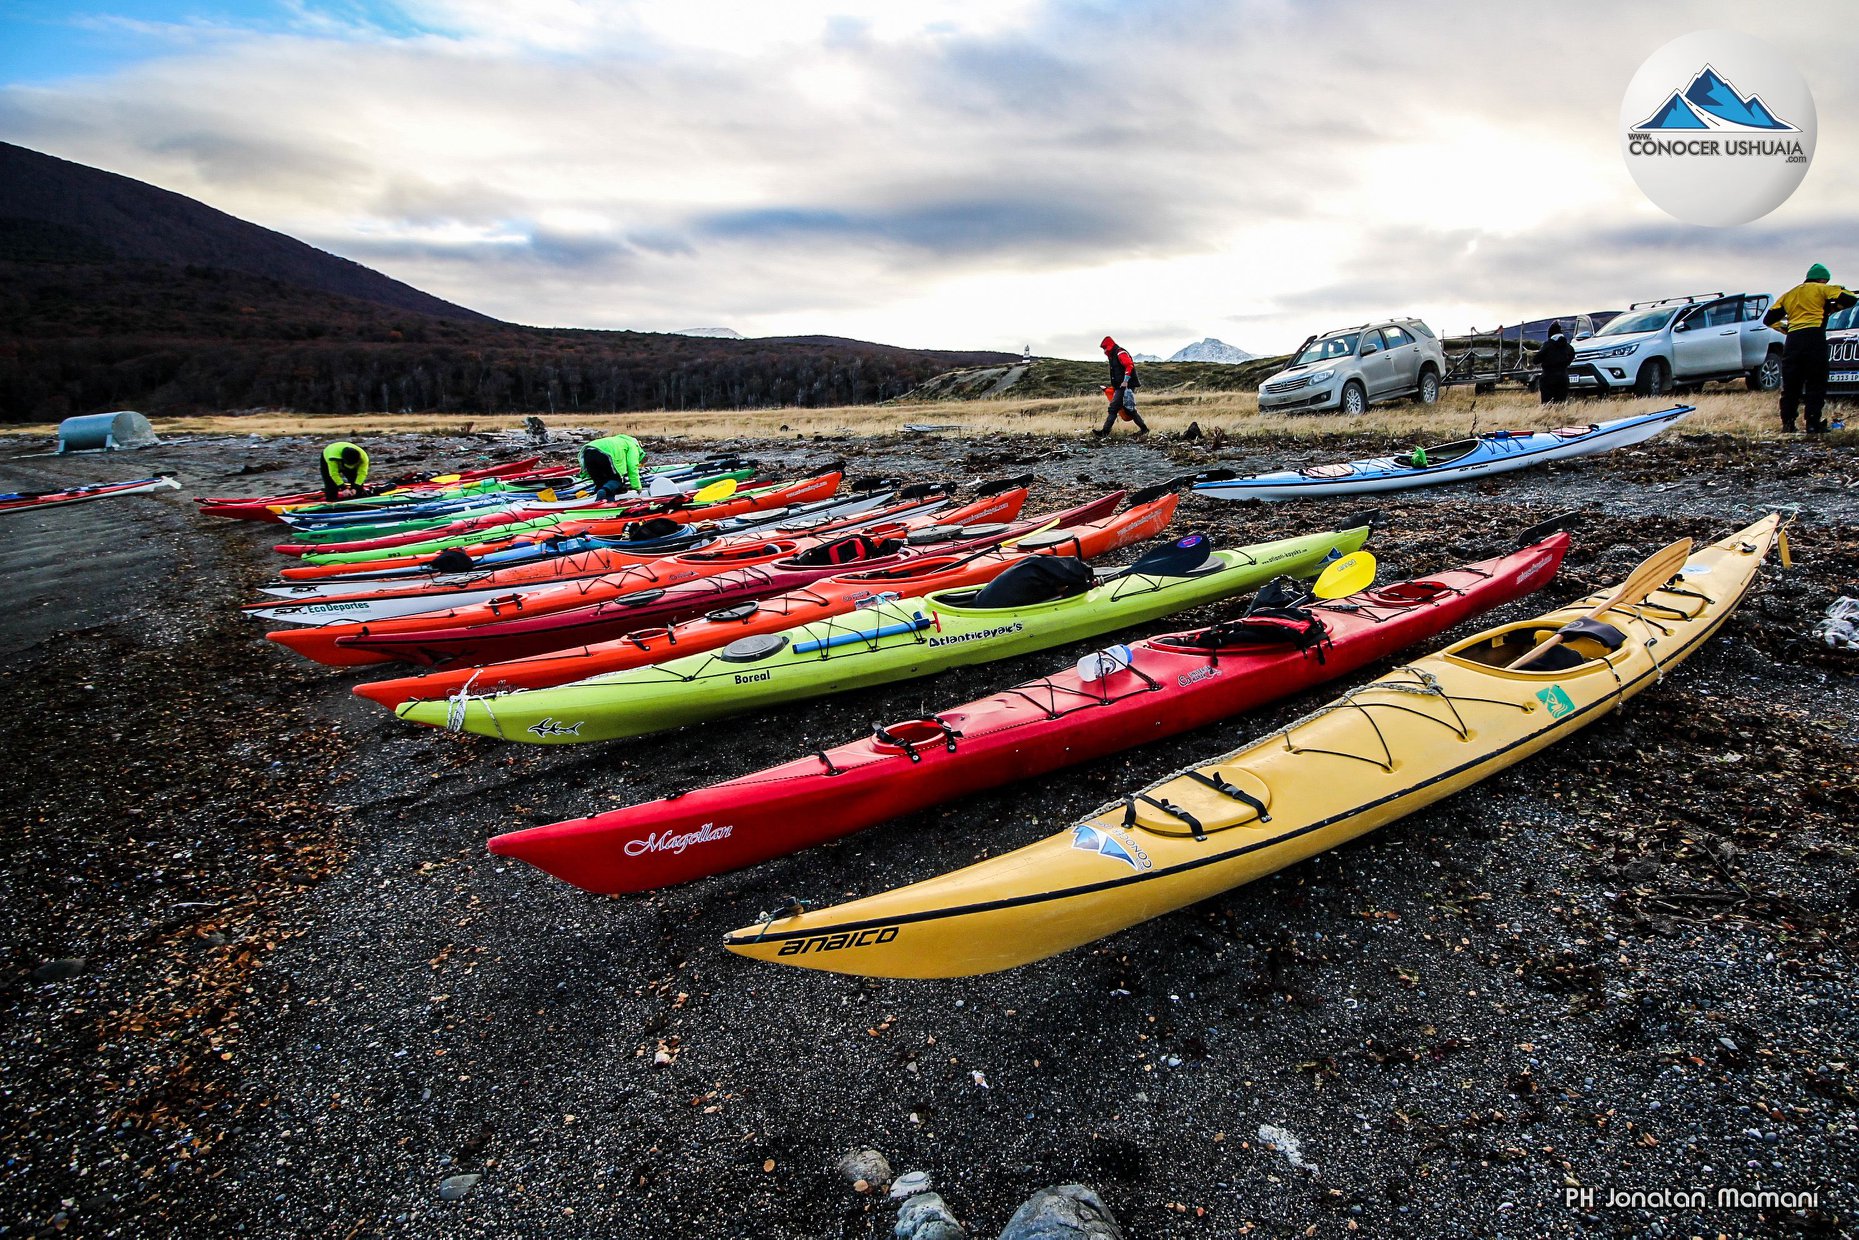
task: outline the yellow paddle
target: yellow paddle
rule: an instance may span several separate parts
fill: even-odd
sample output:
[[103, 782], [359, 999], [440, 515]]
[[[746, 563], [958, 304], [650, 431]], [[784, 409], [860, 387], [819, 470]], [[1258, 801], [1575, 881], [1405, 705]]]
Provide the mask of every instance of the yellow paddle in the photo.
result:
[[426, 485], [440, 485], [454, 483], [461, 480], [462, 475], [454, 473], [434, 477], [428, 480]]
[[[1581, 617], [1588, 620], [1597, 620], [1608, 611], [1626, 604], [1639, 602], [1679, 573], [1690, 556], [1693, 544], [1691, 538], [1683, 538], [1670, 544], [1642, 562], [1613, 593]], [[1542, 654], [1562, 644], [1563, 634], [1557, 633], [1539, 644], [1522, 657], [1507, 665], [1507, 671], [1522, 667]]]
[[537, 499], [542, 502], [555, 502], [557, 499], [557, 493], [551, 488], [545, 488], [537, 493]]
[[1336, 599], [1359, 592], [1373, 583], [1378, 564], [1372, 552], [1358, 551], [1333, 562], [1319, 575], [1312, 587], [1312, 595], [1322, 599]]
[[693, 503], [710, 503], [730, 497], [738, 490], [738, 484], [735, 479], [725, 478], [702, 488], [695, 492], [692, 498]]

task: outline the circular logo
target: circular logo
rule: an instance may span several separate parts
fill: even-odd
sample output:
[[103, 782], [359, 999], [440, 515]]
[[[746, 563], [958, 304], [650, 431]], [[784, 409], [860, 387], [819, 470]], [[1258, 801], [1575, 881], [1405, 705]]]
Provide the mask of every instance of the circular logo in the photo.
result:
[[1817, 120], [1812, 97], [1802, 76], [1766, 42], [1738, 31], [1699, 31], [1679, 37], [1655, 51], [1640, 67], [1626, 90], [1621, 109], [1622, 153], [1630, 173], [1651, 202], [1679, 220], [1710, 226], [1732, 226], [1758, 219], [1782, 204], [1797, 189], [1813, 158]]

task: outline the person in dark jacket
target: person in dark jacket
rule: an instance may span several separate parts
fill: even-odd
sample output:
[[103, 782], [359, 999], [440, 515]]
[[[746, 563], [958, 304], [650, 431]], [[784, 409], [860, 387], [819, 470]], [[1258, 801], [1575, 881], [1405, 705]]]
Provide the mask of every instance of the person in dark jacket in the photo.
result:
[[1547, 338], [1536, 356], [1540, 368], [1539, 389], [1540, 402], [1544, 404], [1566, 402], [1569, 395], [1569, 369], [1574, 357], [1574, 351], [1559, 322], [1551, 322]]
[[1110, 381], [1105, 390], [1108, 404], [1104, 425], [1091, 433], [1101, 438], [1110, 434], [1120, 414], [1136, 424], [1138, 437], [1147, 436], [1149, 429], [1137, 410], [1134, 390], [1138, 385], [1133, 360], [1111, 337], [1107, 336], [1100, 343], [1110, 367]]

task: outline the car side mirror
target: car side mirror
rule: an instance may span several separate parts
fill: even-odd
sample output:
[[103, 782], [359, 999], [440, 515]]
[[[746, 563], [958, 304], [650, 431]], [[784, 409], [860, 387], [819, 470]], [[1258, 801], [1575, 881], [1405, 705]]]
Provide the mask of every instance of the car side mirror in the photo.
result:
[[1372, 355], [1380, 351], [1380, 346], [1369, 344], [1365, 344], [1360, 351], [1360, 356], [1367, 357]]
[[1581, 341], [1589, 339], [1593, 337], [1594, 333], [1590, 332], [1580, 332], [1575, 337], [1575, 341]]
[[1684, 320], [1674, 325], [1674, 331], [1682, 332], [1691, 330], [1692, 324], [1691, 320]]

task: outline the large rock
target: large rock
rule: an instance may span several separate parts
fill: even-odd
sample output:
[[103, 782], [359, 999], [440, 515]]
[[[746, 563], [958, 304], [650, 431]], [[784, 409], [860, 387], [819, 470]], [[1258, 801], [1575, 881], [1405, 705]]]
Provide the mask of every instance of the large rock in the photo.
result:
[[837, 1164], [838, 1173], [848, 1182], [856, 1186], [862, 1182], [869, 1188], [883, 1190], [891, 1183], [893, 1172], [888, 1160], [882, 1153], [874, 1149], [854, 1147]]
[[901, 1208], [894, 1232], [895, 1240], [966, 1240], [966, 1233], [939, 1194], [932, 1192], [925, 1192], [910, 1197]]
[[1123, 1240], [1124, 1233], [1104, 1203], [1091, 1187], [1080, 1184], [1067, 1184], [1041, 1190], [1028, 1199], [1014, 1214], [1001, 1234], [1000, 1240]]

